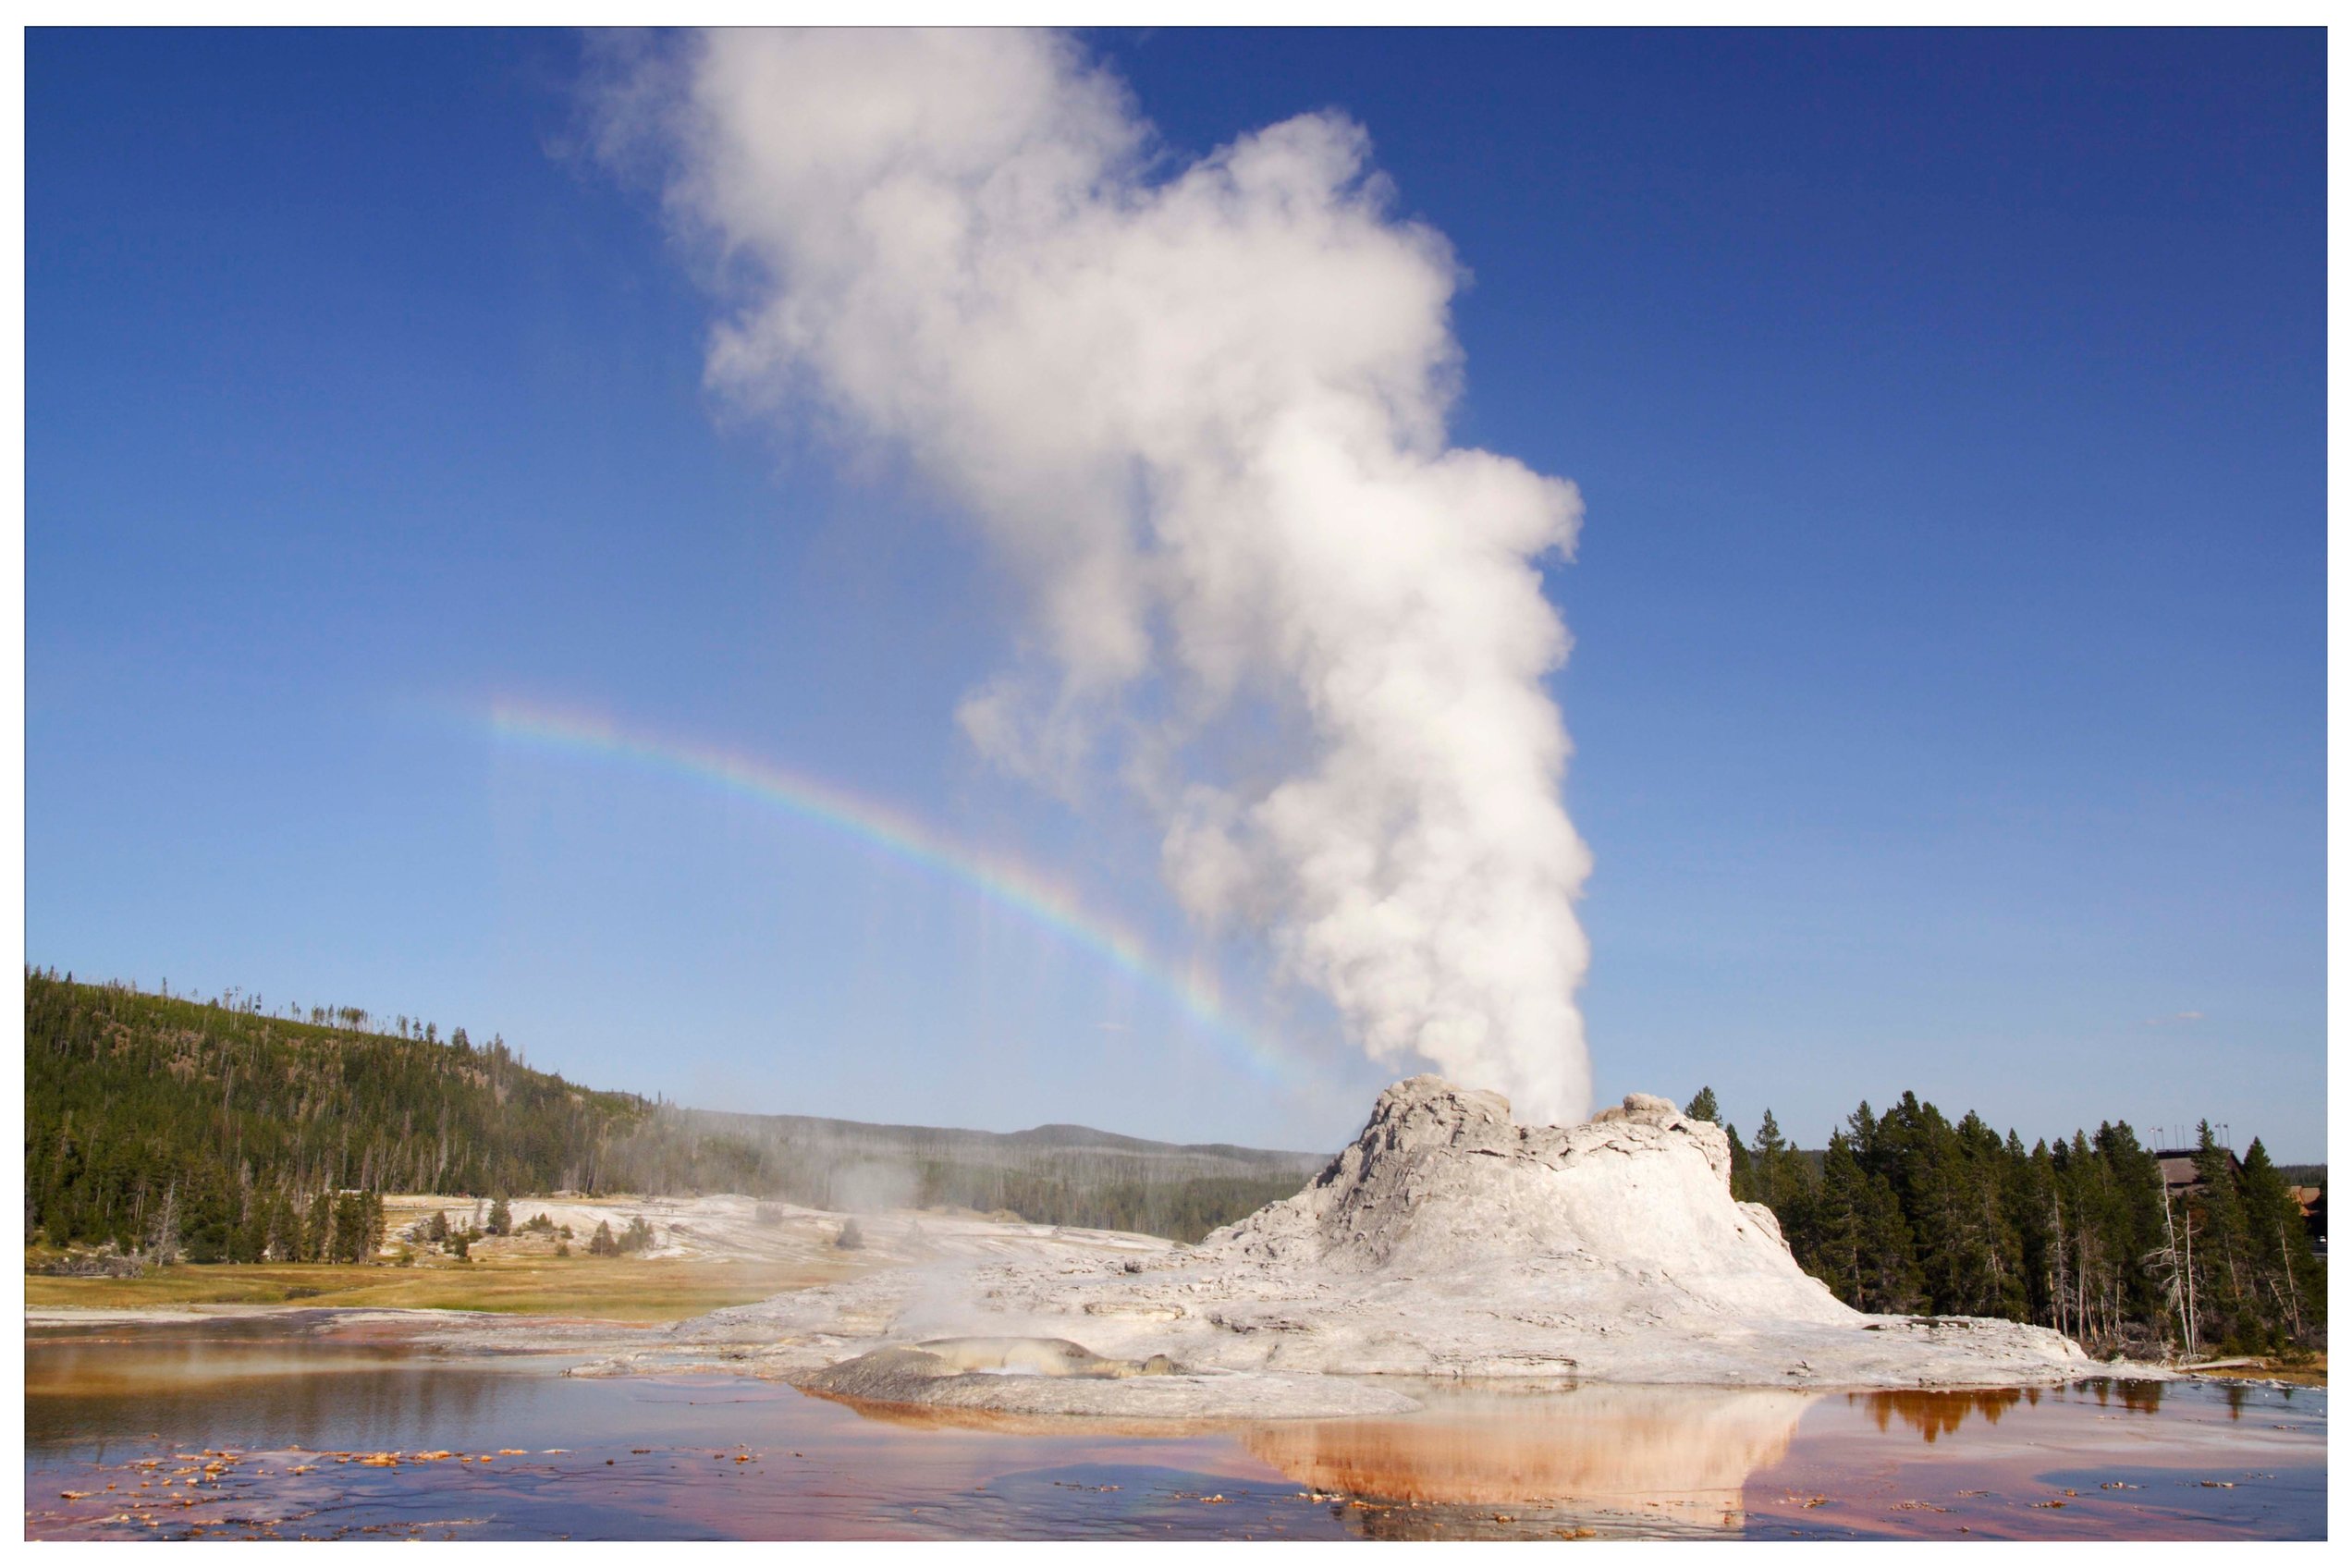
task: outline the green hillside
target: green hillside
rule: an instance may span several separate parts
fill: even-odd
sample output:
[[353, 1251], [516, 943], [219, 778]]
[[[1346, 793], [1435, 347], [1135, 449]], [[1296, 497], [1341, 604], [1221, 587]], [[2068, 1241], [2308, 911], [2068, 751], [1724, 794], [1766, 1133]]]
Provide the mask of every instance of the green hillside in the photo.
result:
[[112, 1240], [127, 1249], [154, 1244], [166, 1221], [190, 1259], [254, 1258], [292, 1248], [318, 1194], [330, 1192], [594, 1190], [610, 1181], [600, 1158], [614, 1137], [644, 1121], [650, 1106], [633, 1096], [592, 1092], [521, 1065], [505, 1044], [369, 1032], [356, 1009], [321, 1023], [31, 972], [26, 978], [26, 1229], [55, 1243]]
[[1172, 1145], [1060, 1124], [1009, 1133], [699, 1111], [582, 1087], [524, 1065], [500, 1038], [483, 1045], [402, 1018], [386, 1033], [359, 1009], [314, 1010], [299, 1019], [228, 999], [203, 1002], [31, 972], [26, 977], [26, 1221], [28, 1235], [55, 1245], [114, 1243], [127, 1251], [165, 1247], [198, 1261], [322, 1256], [353, 1246], [318, 1200], [334, 1193], [735, 1192], [829, 1208], [947, 1206], [1012, 1214], [1031, 1222], [1136, 1230], [1188, 1241], [1299, 1188], [1325, 1157], [1216, 1145]]

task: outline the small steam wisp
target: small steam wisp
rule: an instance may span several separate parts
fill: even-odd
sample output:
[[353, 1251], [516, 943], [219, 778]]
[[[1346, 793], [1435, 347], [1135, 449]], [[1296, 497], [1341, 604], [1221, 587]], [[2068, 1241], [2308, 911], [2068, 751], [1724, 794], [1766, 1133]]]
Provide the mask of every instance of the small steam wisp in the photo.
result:
[[1165, 169], [1123, 88], [1061, 37], [1014, 31], [723, 31], [625, 60], [604, 98], [608, 152], [658, 157], [672, 216], [711, 250], [730, 308], [708, 359], [713, 384], [778, 418], [813, 416], [908, 462], [974, 520], [1030, 592], [1032, 643], [1023, 662], [976, 689], [959, 715], [972, 741], [1002, 765], [1056, 789], [1109, 762], [1163, 822], [1167, 879], [1196, 919], [1265, 932], [1286, 974], [1320, 989], [1375, 1060], [1425, 1059], [1455, 1081], [1504, 1090], [1525, 1120], [1573, 1120], [1586, 1109], [1590, 1084], [1576, 993], [1589, 957], [1573, 906], [1590, 864], [1559, 795], [1569, 740], [1541, 681], [1569, 647], [1535, 563], [1573, 546], [1581, 507], [1572, 485], [1446, 438], [1459, 356], [1448, 316], [1458, 271], [1440, 235], [1394, 216], [1363, 129], [1339, 114], [1305, 115], [1245, 136], [1185, 168]]

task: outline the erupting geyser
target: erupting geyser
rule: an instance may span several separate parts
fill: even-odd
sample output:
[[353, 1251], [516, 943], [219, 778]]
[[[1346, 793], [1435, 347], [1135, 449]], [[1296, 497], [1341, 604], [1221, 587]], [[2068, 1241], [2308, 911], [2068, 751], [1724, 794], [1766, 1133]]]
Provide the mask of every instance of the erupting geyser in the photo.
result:
[[[1173, 167], [1120, 85], [1059, 36], [1011, 31], [726, 31], [621, 60], [605, 98], [608, 153], [654, 156], [680, 228], [707, 248], [729, 310], [708, 358], [712, 382], [753, 408], [816, 420], [908, 464], [970, 515], [1028, 586], [1033, 626], [1027, 662], [978, 686], [961, 711], [971, 739], [1002, 765], [1052, 785], [1110, 766], [1158, 815], [1169, 882], [1196, 918], [1265, 931], [1287, 974], [1319, 988], [1376, 1060], [1425, 1059], [1458, 1080], [1500, 1088], [1540, 1121], [1574, 1121], [1590, 1097], [1578, 989], [1588, 951], [1572, 908], [1590, 864], [1560, 801], [1569, 738], [1542, 682], [1570, 645], [1536, 564], [1572, 548], [1581, 510], [1574, 488], [1500, 456], [1449, 446], [1445, 421], [1461, 369], [1448, 310], [1459, 272], [1440, 235], [1394, 215], [1362, 129], [1337, 114], [1303, 115]], [[1220, 745], [1227, 726], [1246, 723], [1247, 748]]]

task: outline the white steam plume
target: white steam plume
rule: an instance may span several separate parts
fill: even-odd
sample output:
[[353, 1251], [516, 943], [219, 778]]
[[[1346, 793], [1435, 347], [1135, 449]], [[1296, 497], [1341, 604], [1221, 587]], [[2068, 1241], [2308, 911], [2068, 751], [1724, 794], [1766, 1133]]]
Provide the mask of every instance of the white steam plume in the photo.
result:
[[[964, 729], [995, 759], [1049, 784], [1069, 780], [1108, 746], [1164, 822], [1167, 876], [1194, 916], [1264, 929], [1287, 974], [1322, 989], [1371, 1056], [1391, 1065], [1416, 1054], [1457, 1080], [1510, 1093], [1525, 1117], [1580, 1117], [1590, 1093], [1577, 990], [1589, 953], [1572, 908], [1590, 863], [1559, 798], [1568, 737], [1540, 681], [1569, 646], [1534, 562], [1572, 546], [1581, 508], [1574, 488], [1494, 454], [1449, 447], [1445, 422], [1459, 361], [1447, 309], [1459, 275], [1442, 236], [1392, 216], [1363, 129], [1336, 113], [1303, 116], [1244, 137], [1187, 168], [1165, 170], [1124, 90], [1065, 39], [1028, 32], [722, 31], [628, 61], [606, 96], [607, 147], [658, 156], [673, 217], [713, 251], [732, 309], [709, 354], [713, 383], [762, 410], [822, 414], [844, 433], [900, 453], [973, 517], [1034, 594], [1034, 656], [966, 701]], [[1271, 767], [1218, 766], [1219, 737], [1269, 721], [1282, 740]]]

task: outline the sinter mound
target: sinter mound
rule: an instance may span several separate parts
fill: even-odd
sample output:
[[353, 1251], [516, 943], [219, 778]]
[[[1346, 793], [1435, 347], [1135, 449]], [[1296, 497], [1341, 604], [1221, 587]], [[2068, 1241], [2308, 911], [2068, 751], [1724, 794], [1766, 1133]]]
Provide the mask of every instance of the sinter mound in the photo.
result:
[[[841, 1392], [888, 1369], [898, 1400], [919, 1398], [925, 1363], [903, 1356], [852, 1369], [859, 1355], [946, 1335], [1060, 1339], [1108, 1363], [1174, 1362], [1170, 1377], [1053, 1378], [1052, 1408], [1182, 1415], [1189, 1386], [1217, 1406], [1247, 1400], [1231, 1374], [1279, 1374], [1292, 1406], [1317, 1374], [1526, 1378], [1783, 1387], [2007, 1386], [2064, 1380], [2091, 1368], [2080, 1347], [2049, 1329], [1985, 1319], [1878, 1317], [1853, 1311], [1795, 1265], [1769, 1210], [1733, 1199], [1725, 1134], [1654, 1096], [1636, 1096], [1573, 1128], [1517, 1126], [1502, 1097], [1422, 1075], [1389, 1088], [1359, 1137], [1303, 1191], [1186, 1248], [1133, 1239], [1122, 1251], [1037, 1244], [869, 1276], [679, 1325], [676, 1350], [726, 1343], [736, 1366], [807, 1380], [828, 1366]], [[937, 1379], [941, 1401], [1014, 1409], [1040, 1379], [962, 1372]], [[677, 1362], [676, 1353], [625, 1358], [604, 1371]]]
[[1265, 1208], [1139, 1276], [1041, 1279], [1009, 1267], [994, 1283], [1004, 1310], [1094, 1320], [1090, 1348], [1124, 1358], [1160, 1350], [1185, 1366], [1462, 1376], [1555, 1375], [1625, 1381], [1894, 1385], [2041, 1382], [2084, 1369], [2081, 1350], [2051, 1329], [1986, 1320], [1878, 1318], [1851, 1310], [1795, 1265], [1769, 1210], [1731, 1197], [1728, 1142], [1721, 1129], [1639, 1094], [1574, 1128], [1517, 1126], [1503, 1098], [1422, 1075], [1387, 1089], [1360, 1136], [1300, 1194]]
[[1209, 1237], [1203, 1248], [1273, 1268], [1340, 1275], [1514, 1275], [1567, 1265], [1574, 1285], [1562, 1293], [1588, 1309], [1615, 1295], [1628, 1313], [1663, 1318], [1729, 1315], [1835, 1323], [1855, 1316], [1794, 1262], [1770, 1208], [1731, 1199], [1729, 1140], [1716, 1124], [1684, 1117], [1667, 1100], [1636, 1094], [1574, 1128], [1517, 1126], [1502, 1096], [1458, 1089], [1431, 1075], [1395, 1084], [1382, 1095], [1365, 1131], [1307, 1189]]

